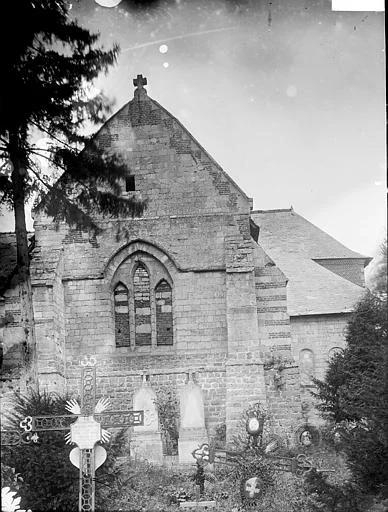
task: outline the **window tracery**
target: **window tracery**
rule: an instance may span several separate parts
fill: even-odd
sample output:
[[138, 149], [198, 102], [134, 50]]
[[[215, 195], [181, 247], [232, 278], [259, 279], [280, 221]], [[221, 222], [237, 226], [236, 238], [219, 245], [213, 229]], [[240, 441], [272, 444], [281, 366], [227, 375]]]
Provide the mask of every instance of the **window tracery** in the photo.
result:
[[138, 256], [132, 260], [128, 260], [117, 269], [116, 279], [120, 279], [113, 290], [115, 334], [115, 347], [140, 347], [173, 346], [173, 291], [167, 272], [158, 260], [153, 260], [145, 254], [144, 259]]

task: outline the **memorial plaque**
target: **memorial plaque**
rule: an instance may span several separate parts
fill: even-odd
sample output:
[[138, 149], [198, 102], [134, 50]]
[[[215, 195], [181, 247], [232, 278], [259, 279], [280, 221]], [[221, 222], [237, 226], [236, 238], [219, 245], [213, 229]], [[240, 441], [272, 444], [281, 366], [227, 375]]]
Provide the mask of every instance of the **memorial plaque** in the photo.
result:
[[71, 442], [77, 444], [80, 449], [92, 449], [97, 442], [101, 440], [101, 426], [91, 415], [86, 417], [79, 417], [76, 422], [71, 425]]

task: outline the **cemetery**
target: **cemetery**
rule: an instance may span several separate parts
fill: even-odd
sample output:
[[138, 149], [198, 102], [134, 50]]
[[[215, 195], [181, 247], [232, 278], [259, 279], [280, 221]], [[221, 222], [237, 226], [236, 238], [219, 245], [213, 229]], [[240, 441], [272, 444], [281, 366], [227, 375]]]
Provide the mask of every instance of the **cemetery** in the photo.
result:
[[10, 0], [2, 4], [2, 21], [14, 31], [0, 31], [3, 79], [0, 83], [0, 207], [7, 210], [0, 234], [0, 286], [1, 512], [373, 512], [388, 512], [387, 292], [387, 240], [376, 251], [378, 191], [383, 182], [377, 173], [384, 167], [383, 121], [383, 34], [381, 13], [341, 13], [330, 1], [186, 0]]
[[[44, 466], [54, 464], [59, 471], [46, 488], [52, 495], [38, 493], [35, 510], [77, 510], [81, 512], [107, 511], [160, 512], [187, 510], [212, 510], [216, 512], [271, 511], [361, 511], [360, 504], [371, 504], [351, 482], [351, 473], [340, 450], [342, 430], [318, 429], [307, 424], [298, 430], [292, 446], [282, 437], [273, 433], [270, 414], [258, 403], [248, 406], [243, 414], [233, 442], [226, 446], [224, 433], [220, 429], [218, 438], [208, 439], [205, 431], [202, 394], [191, 373], [180, 393], [180, 411], [169, 397], [166, 403], [170, 405], [179, 425], [179, 436], [175, 456], [165, 457], [167, 438], [158, 414], [166, 408], [158, 408], [158, 398], [145, 375], [133, 401], [134, 410], [113, 411], [108, 397], [96, 397], [96, 359], [85, 356], [80, 363], [80, 396], [66, 399], [47, 393], [28, 400], [20, 396], [16, 401], [14, 414], [8, 415], [9, 426], [1, 430], [2, 452], [2, 481], [17, 489], [26, 483], [28, 496], [28, 482], [21, 475], [23, 464], [35, 464], [33, 480], [50, 476]], [[3, 486], [4, 511], [19, 510], [20, 497], [14, 499], [9, 486]], [[372, 512], [384, 512], [384, 505], [367, 508]], [[22, 417], [27, 410], [30, 414]]]

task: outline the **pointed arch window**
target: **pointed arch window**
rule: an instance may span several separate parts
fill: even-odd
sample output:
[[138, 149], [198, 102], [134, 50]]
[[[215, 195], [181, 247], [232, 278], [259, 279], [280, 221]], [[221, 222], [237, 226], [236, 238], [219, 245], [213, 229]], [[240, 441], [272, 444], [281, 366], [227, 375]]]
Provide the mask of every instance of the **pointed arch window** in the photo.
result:
[[138, 346], [147, 346], [152, 344], [151, 306], [150, 287], [150, 280], [148, 272], [146, 268], [142, 263], [138, 263], [133, 279], [134, 301], [135, 325], [135, 344]]
[[157, 345], [173, 345], [173, 327], [172, 304], [172, 291], [171, 287], [166, 280], [161, 280], [155, 289], [156, 317], [156, 337]]
[[126, 346], [130, 346], [130, 336], [129, 313], [128, 294], [128, 290], [126, 286], [122, 283], [118, 283], [114, 290], [114, 303], [115, 325], [115, 332], [116, 346], [121, 347]]

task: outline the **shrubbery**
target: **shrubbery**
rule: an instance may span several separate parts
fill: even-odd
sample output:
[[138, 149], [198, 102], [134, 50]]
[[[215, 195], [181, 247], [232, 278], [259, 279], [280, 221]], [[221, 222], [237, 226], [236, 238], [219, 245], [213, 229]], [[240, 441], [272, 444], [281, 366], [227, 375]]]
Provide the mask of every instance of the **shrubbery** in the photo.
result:
[[158, 391], [155, 404], [157, 408], [160, 426], [162, 433], [165, 455], [176, 455], [178, 452], [179, 424], [179, 403], [174, 389], [170, 387], [164, 388]]
[[388, 422], [388, 392], [386, 383], [387, 355], [387, 336], [388, 318], [386, 297], [367, 294], [357, 307], [348, 325], [346, 337], [347, 346], [343, 354], [337, 354], [331, 362], [324, 381], [316, 381], [317, 389], [315, 396], [321, 401], [318, 407], [333, 426], [332, 430], [339, 449], [346, 455], [347, 463], [353, 474], [354, 481], [365, 493], [382, 491], [388, 479], [388, 440], [386, 433]]

